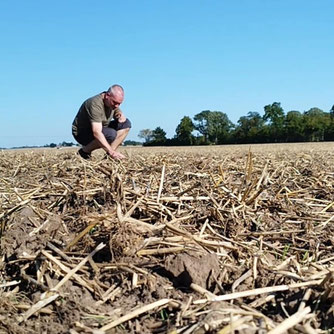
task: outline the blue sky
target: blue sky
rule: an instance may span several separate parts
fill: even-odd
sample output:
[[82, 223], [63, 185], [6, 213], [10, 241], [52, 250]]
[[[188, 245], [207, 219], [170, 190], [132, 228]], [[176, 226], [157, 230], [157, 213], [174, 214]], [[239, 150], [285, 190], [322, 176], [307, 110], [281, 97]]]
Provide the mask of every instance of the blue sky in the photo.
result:
[[304, 111], [316, 106], [328, 112], [334, 103], [333, 63], [334, 47], [334, 0], [241, 0], [237, 1], [211, 0], [167, 0], [79, 1], [0, 1], [0, 147], [48, 144], [52, 142], [74, 141], [71, 135], [71, 124], [82, 101], [106, 89], [115, 82], [124, 86], [126, 95], [122, 109], [134, 125], [128, 139], [139, 140], [137, 136], [141, 129], [161, 127], [166, 131], [168, 138], [174, 136], [176, 127], [183, 116], [193, 116], [203, 110], [216, 110], [225, 112], [233, 123], [250, 111], [263, 112], [263, 106], [275, 102], [280, 102], [285, 111], [295, 110]]

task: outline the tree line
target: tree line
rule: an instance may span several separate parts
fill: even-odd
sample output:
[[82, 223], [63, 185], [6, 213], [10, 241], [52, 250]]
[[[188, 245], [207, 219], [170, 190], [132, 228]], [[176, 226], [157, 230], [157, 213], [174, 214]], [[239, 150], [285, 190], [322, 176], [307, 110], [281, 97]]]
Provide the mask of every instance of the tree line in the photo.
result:
[[177, 145], [200, 145], [223, 144], [266, 143], [330, 141], [334, 140], [334, 105], [328, 113], [316, 107], [303, 112], [292, 110], [285, 114], [280, 102], [275, 102], [264, 107], [264, 113], [262, 117], [258, 112], [251, 111], [245, 116], [240, 117], [236, 124], [232, 123], [225, 112], [205, 110], [195, 115], [192, 120], [189, 116], [184, 116], [176, 128], [174, 138], [166, 138], [166, 132], [159, 126], [153, 130], [149, 129], [144, 129], [139, 132], [138, 137], [144, 140], [144, 146]]
[[78, 145], [72, 142], [68, 142], [64, 141], [58, 144], [54, 143], [47, 144], [42, 147], [46, 147], [55, 148], [58, 147], [69, 147], [76, 146]]

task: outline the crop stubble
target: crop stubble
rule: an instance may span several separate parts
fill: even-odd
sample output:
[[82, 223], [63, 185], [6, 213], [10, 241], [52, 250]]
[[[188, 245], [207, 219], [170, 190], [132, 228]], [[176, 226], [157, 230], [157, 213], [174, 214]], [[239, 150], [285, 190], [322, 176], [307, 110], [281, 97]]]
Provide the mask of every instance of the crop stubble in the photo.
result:
[[97, 153], [91, 162], [82, 161], [73, 150], [33, 150], [0, 152], [0, 208], [1, 230], [0, 333], [62, 332], [81, 333], [105, 332], [172, 333], [260, 333], [321, 333], [333, 327], [333, 267], [334, 143], [316, 144], [256, 145], [177, 148], [123, 148], [128, 160], [117, 163]]

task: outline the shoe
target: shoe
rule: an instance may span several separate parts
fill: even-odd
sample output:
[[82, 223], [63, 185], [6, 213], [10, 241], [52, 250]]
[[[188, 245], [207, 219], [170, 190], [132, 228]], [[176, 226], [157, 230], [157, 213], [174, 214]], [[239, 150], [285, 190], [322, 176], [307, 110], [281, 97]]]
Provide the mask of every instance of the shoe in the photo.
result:
[[78, 153], [83, 159], [87, 160], [91, 159], [91, 154], [89, 153], [84, 152], [82, 148], [80, 149], [79, 149]]

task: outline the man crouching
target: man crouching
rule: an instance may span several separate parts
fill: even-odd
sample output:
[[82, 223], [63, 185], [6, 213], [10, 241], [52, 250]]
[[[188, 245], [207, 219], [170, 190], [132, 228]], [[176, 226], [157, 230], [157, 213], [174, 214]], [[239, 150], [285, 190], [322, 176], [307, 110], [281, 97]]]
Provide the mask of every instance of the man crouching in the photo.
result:
[[91, 159], [91, 152], [102, 147], [113, 159], [124, 159], [124, 155], [116, 151], [119, 146], [124, 140], [129, 132], [131, 127], [131, 122], [123, 114], [119, 107], [124, 99], [124, 89], [119, 85], [113, 85], [108, 90], [86, 100], [81, 106], [72, 124], [72, 133], [75, 140], [83, 146], [78, 152], [81, 157], [85, 159]]

